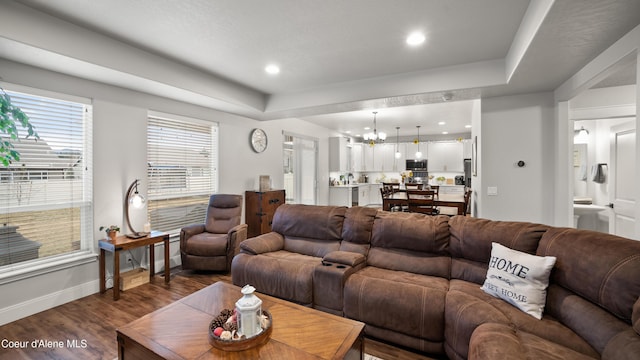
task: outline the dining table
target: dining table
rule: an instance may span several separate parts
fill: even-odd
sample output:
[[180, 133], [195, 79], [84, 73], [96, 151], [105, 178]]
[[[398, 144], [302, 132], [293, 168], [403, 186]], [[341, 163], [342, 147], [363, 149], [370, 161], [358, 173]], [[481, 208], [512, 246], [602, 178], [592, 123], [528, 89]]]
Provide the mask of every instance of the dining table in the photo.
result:
[[[443, 193], [436, 196], [434, 200], [434, 205], [437, 207], [446, 207], [457, 208], [457, 215], [463, 215], [466, 204], [465, 205], [464, 194], [452, 193]], [[383, 198], [383, 205], [382, 209], [388, 211], [397, 206], [408, 206], [407, 194], [405, 189], [396, 190]]]

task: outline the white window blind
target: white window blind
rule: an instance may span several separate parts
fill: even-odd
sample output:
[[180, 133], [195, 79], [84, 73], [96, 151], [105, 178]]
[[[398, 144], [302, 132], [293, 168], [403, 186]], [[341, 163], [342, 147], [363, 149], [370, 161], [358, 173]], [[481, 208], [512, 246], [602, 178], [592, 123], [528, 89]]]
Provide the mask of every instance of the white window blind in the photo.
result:
[[15, 148], [20, 154], [20, 159], [5, 167], [0, 164], [0, 271], [10, 271], [15, 264], [89, 249], [92, 243], [92, 142], [92, 109], [87, 98], [79, 101], [67, 101], [68, 96], [62, 95], [56, 98], [6, 90], [13, 104], [21, 108], [37, 131], [40, 139], [25, 139], [26, 131], [19, 126], [20, 139], [13, 142]]
[[149, 115], [147, 134], [148, 160], [148, 214], [152, 229], [168, 232], [172, 235], [177, 235], [183, 226], [195, 223], [203, 223], [210, 195], [217, 190], [217, 155], [218, 125], [190, 119]]

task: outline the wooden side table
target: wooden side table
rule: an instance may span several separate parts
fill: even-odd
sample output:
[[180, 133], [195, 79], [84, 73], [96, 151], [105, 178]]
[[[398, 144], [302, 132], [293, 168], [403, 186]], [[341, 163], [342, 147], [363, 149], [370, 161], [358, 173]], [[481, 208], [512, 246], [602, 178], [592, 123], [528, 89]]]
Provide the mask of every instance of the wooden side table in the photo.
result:
[[164, 242], [164, 271], [165, 283], [169, 283], [170, 279], [169, 242], [169, 234], [156, 231], [152, 231], [148, 236], [136, 239], [127, 238], [125, 235], [119, 236], [114, 240], [108, 239], [99, 240], [100, 255], [99, 258], [100, 293], [106, 292], [106, 276], [105, 251], [113, 252], [114, 258], [113, 283], [113, 296], [114, 300], [118, 300], [120, 296], [120, 291], [119, 287], [120, 279], [120, 265], [119, 252], [123, 250], [127, 250], [143, 246], [149, 245], [149, 264], [150, 280], [153, 281], [155, 273], [154, 254], [154, 243]]

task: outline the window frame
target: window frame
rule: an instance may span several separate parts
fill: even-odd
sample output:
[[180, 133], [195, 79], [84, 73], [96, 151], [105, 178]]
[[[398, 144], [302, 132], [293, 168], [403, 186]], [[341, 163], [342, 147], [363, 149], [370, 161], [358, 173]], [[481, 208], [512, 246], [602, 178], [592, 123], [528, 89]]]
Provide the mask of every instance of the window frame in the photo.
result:
[[[180, 199], [187, 198], [191, 196], [207, 196], [207, 202], [210, 195], [218, 192], [219, 180], [219, 134], [220, 124], [215, 121], [209, 121], [180, 115], [172, 114], [149, 110], [147, 116], [148, 121], [147, 126], [147, 131], [149, 131], [150, 124], [149, 122], [153, 117], [164, 121], [175, 122], [191, 123], [197, 126], [206, 126], [211, 128], [210, 151], [211, 159], [209, 163], [211, 172], [209, 184], [209, 189], [196, 194], [192, 193], [177, 194], [165, 194], [164, 198], [159, 199], [156, 194], [152, 194], [152, 182], [150, 178], [149, 166], [152, 161], [149, 154], [149, 133], [147, 136], [147, 163], [148, 161], [147, 176], [148, 189], [147, 198], [148, 203], [147, 210], [147, 215], [150, 220], [151, 227], [155, 228], [151, 216], [152, 205], [153, 201], [163, 200]], [[169, 233], [172, 238], [179, 236], [179, 231]], [[185, 173], [188, 174], [193, 170], [185, 167]], [[166, 165], [157, 165], [160, 167]]]
[[[92, 99], [9, 83], [4, 83], [3, 87], [5, 91], [19, 93], [37, 97], [42, 97], [81, 104], [87, 107], [88, 113], [84, 118], [83, 129], [83, 153], [85, 167], [83, 179], [83, 195], [80, 201], [73, 200], [68, 203], [83, 204], [80, 208], [80, 249], [68, 251], [63, 253], [6, 265], [0, 267], [0, 285], [33, 277], [88, 263], [95, 262], [98, 256], [94, 249], [93, 228], [93, 211], [94, 205], [93, 190], [93, 106]], [[31, 208], [41, 210], [55, 208], [57, 205], [36, 205], [22, 207], [23, 210]], [[10, 212], [11, 207], [5, 209]]]

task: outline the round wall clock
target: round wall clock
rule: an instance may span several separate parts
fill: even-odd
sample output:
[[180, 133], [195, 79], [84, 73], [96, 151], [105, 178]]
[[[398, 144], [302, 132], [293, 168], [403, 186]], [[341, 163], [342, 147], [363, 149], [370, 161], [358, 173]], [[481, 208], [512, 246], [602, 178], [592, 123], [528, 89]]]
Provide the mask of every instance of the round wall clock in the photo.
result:
[[264, 130], [258, 128], [251, 130], [250, 141], [253, 150], [258, 153], [265, 151], [267, 147], [268, 141], [267, 136]]

